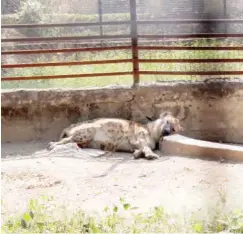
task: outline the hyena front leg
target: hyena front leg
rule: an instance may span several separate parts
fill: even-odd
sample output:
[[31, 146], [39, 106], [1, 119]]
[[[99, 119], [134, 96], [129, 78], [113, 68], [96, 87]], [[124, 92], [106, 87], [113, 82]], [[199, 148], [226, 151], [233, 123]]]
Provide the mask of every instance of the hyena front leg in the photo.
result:
[[150, 159], [158, 159], [159, 157], [159, 155], [158, 155], [152, 151], [150, 147], [146, 146], [145, 145], [142, 151], [144, 153], [145, 157], [145, 158]]
[[130, 140], [130, 144], [137, 149], [134, 150], [133, 156], [134, 154], [134, 159], [139, 159], [137, 158], [145, 157], [147, 159], [158, 159], [159, 157], [158, 155], [154, 153], [150, 147], [148, 145], [145, 139], [141, 139], [137, 140], [134, 139]]

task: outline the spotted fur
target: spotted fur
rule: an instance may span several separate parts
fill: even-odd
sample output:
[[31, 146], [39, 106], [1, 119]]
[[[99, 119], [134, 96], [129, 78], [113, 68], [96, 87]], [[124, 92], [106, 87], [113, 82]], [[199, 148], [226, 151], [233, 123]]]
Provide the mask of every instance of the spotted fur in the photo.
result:
[[51, 142], [49, 145], [49, 149], [55, 148], [55, 146], [69, 143], [76, 143], [83, 148], [90, 148], [101, 149], [105, 151], [114, 151], [133, 152], [134, 158], [144, 157], [148, 159], [157, 159], [159, 156], [153, 152], [156, 146], [163, 137], [169, 135], [182, 131], [182, 128], [178, 119], [173, 116], [169, 113], [165, 113], [160, 115], [155, 121], [149, 121], [145, 124], [141, 124], [136, 122], [122, 119], [112, 118], [103, 118], [91, 120], [70, 125], [69, 127], [65, 128], [61, 134], [58, 142]]

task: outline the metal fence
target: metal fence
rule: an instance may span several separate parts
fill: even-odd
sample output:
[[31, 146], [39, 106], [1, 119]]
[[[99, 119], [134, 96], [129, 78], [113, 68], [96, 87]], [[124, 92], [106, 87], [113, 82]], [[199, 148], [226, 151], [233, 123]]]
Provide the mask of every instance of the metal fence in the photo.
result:
[[[131, 51], [131, 58], [127, 59], [118, 59], [91, 61], [50, 62], [40, 63], [26, 63], [2, 64], [0, 68], [4, 69], [38, 67], [71, 66], [75, 66], [105, 64], [132, 63], [132, 71], [117, 72], [95, 73], [70, 74], [60, 75], [32, 76], [16, 76], [2, 77], [1, 81], [16, 81], [46, 79], [75, 78], [95, 77], [133, 75], [133, 86], [139, 85], [141, 75], [197, 75], [202, 76], [243, 75], [243, 71], [239, 70], [221, 71], [160, 71], [144, 70], [140, 69], [140, 64], [151, 63], [184, 63], [191, 64], [195, 63], [199, 64], [204, 63], [243, 63], [243, 58], [229, 58], [193, 59], [165, 59], [161, 58], [157, 59], [146, 59], [140, 58], [139, 53], [146, 50], [155, 51], [218, 51], [243, 51], [243, 46], [188, 46], [160, 45], [153, 45], [149, 42], [164, 41], [170, 39], [176, 40], [179, 39], [222, 38], [243, 38], [243, 33], [227, 33], [227, 24], [243, 24], [243, 19], [173, 19], [151, 20], [137, 20], [136, 0], [128, 0], [129, 4], [129, 8], [130, 20], [122, 21], [103, 21], [101, 8], [99, 8], [99, 22], [79, 23], [60, 23], [38, 24], [6, 24], [1, 26], [2, 29], [36, 28], [77, 27], [85, 27], [96, 26], [100, 28], [100, 35], [92, 36], [86, 36], [32, 37], [8, 38], [1, 39], [2, 45], [8, 43], [27, 43], [46, 42], [44, 43], [54, 42], [59, 43], [65, 41], [78, 42], [76, 41], [94, 42], [98, 40], [104, 42], [108, 40], [122, 42], [124, 45], [113, 45], [93, 47], [66, 48], [22, 50], [24, 49], [5, 50], [1, 52], [2, 57], [9, 55], [22, 55], [68, 53], [75, 52], [114, 51], [118, 53], [122, 50]], [[224, 33], [189, 33], [167, 34], [152, 34], [138, 33], [138, 28], [147, 25], [158, 25], [209, 24], [214, 24], [217, 23], [224, 24], [226, 29]], [[112, 35], [105, 35], [103, 32], [103, 26], [120, 26], [125, 25], [129, 27], [130, 33], [126, 34]]]

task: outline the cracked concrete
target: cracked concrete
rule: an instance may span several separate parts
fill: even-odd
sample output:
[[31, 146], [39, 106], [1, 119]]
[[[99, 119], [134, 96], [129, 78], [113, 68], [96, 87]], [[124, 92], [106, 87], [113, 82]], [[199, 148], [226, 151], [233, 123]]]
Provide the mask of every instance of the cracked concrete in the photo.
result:
[[141, 122], [147, 121], [146, 116], [153, 118], [157, 116], [160, 111], [170, 111], [181, 119], [186, 131], [182, 134], [187, 136], [202, 139], [242, 144], [243, 142], [243, 103], [243, 82], [239, 80], [213, 80], [205, 82], [194, 82], [160, 83], [155, 85], [145, 86], [141, 86], [136, 88], [124, 87], [115, 87], [100, 89], [68, 90], [57, 89], [49, 90], [11, 90], [2, 92], [2, 142], [12, 142], [36, 140], [56, 140], [63, 128], [74, 122], [102, 117], [116, 117], [135, 120]]

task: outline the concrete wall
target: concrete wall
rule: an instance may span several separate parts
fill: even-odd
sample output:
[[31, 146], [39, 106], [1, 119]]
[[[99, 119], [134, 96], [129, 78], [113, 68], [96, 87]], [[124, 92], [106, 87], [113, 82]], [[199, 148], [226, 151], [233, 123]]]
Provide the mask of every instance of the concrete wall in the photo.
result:
[[114, 88], [82, 90], [30, 90], [8, 91], [2, 92], [2, 142], [24, 141], [37, 140], [53, 140], [57, 139], [62, 129], [70, 124], [79, 120], [85, 120], [100, 117], [119, 117], [144, 122], [145, 116], [154, 117], [161, 111], [169, 110], [180, 117], [185, 128], [184, 135], [201, 139], [237, 143], [243, 143], [243, 83], [238, 80], [231, 80], [229, 83], [222, 80], [217, 82], [214, 81], [201, 83], [163, 83], [155, 85], [145, 86], [134, 89], [125, 87], [121, 88]]

